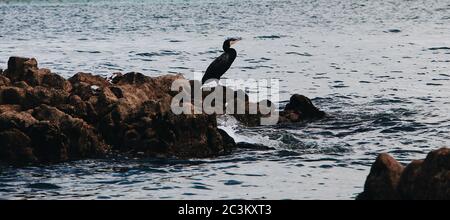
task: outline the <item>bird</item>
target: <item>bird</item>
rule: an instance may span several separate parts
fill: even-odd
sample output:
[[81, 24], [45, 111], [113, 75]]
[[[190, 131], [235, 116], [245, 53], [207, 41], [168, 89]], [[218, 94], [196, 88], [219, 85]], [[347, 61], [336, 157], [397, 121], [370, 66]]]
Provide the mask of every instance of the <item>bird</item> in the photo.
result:
[[223, 45], [223, 49], [224, 53], [220, 56], [215, 59], [209, 66], [206, 71], [202, 79], [202, 85], [209, 80], [211, 80], [218, 81], [228, 70], [231, 66], [237, 56], [237, 53], [235, 49], [234, 49], [230, 47], [239, 41], [243, 39], [241, 38], [229, 38], [224, 41]]

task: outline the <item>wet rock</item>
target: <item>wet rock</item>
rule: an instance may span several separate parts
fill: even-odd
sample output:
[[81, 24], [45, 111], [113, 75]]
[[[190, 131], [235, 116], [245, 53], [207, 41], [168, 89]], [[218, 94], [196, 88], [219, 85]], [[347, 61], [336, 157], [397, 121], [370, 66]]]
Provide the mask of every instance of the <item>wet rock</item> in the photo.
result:
[[152, 127], [155, 131], [160, 145], [165, 147], [164, 152], [170, 155], [175, 155], [182, 158], [200, 158], [220, 155], [228, 153], [235, 148], [235, 142], [224, 132], [219, 130], [216, 123], [215, 116], [205, 115], [174, 115], [170, 113], [164, 116], [160, 116], [155, 119]]
[[446, 200], [450, 199], [450, 148], [443, 148], [429, 153], [425, 160], [417, 160], [412, 162], [404, 168], [393, 158], [385, 154], [380, 155], [374, 164], [368, 177], [365, 184], [364, 192], [359, 195], [357, 199], [363, 199], [372, 200], [376, 199], [383, 200], [391, 199], [414, 200]]
[[31, 144], [35, 155], [38, 159], [39, 163], [61, 162], [69, 160], [68, 151], [68, 145], [66, 136], [62, 132], [58, 126], [48, 121], [40, 121], [30, 126], [28, 134], [31, 140]]
[[[53, 107], [42, 105], [30, 111], [20, 111], [20, 106], [14, 105], [2, 105], [0, 113], [0, 131], [3, 135], [1, 141], [5, 144], [0, 145], [0, 161], [6, 162], [12, 164], [39, 163], [48, 163], [59, 162], [90, 157], [100, 157], [107, 153], [108, 147], [98, 135], [94, 128], [80, 119], [76, 119]], [[18, 139], [27, 140], [22, 141]]]
[[450, 148], [443, 148], [429, 153], [425, 160], [414, 161], [405, 168], [399, 183], [398, 190], [403, 199], [422, 200], [450, 200]]
[[[290, 102], [286, 105], [284, 110], [283, 115], [288, 115], [289, 117], [288, 118], [295, 121], [301, 120], [322, 118], [325, 116], [325, 112], [324, 112], [320, 110], [315, 106], [313, 104], [311, 100], [305, 96], [297, 94], [295, 94], [290, 98]], [[294, 114], [298, 116], [293, 116], [290, 114]]]
[[19, 164], [25, 164], [34, 162], [37, 160], [33, 153], [33, 149], [31, 147], [31, 139], [25, 134], [19, 130], [12, 128], [13, 129], [4, 130], [0, 132], [0, 162], [12, 163]]
[[84, 158], [90, 156], [92, 157], [104, 155], [108, 150], [108, 146], [104, 143], [102, 138], [98, 136], [98, 132], [93, 127], [82, 120], [71, 116], [54, 107], [46, 105], [41, 105], [33, 110], [32, 115], [37, 119], [43, 121], [48, 121], [51, 125], [55, 125], [60, 130], [59, 133], [63, 135], [66, 143], [60, 143], [61, 147], [67, 146], [66, 149], [67, 158], [74, 159]]
[[[286, 105], [283, 111], [277, 112], [279, 116], [277, 123], [280, 124], [288, 124], [302, 122], [317, 119], [323, 118], [326, 114], [315, 106], [313, 104], [311, 100], [305, 96], [296, 94], [290, 98], [290, 102]], [[274, 105], [268, 100], [264, 100], [259, 103], [252, 103], [247, 100], [244, 101], [246, 110], [245, 114], [234, 114], [235, 118], [242, 123], [247, 126], [259, 126], [261, 123], [261, 119], [271, 116], [266, 112], [275, 112]], [[257, 109], [256, 114], [249, 111], [246, 109]], [[240, 104], [238, 99], [236, 99], [235, 105]]]
[[[225, 114], [234, 116], [239, 122], [246, 126], [253, 127], [261, 125], [262, 119], [268, 118], [273, 114], [279, 114], [278, 124], [296, 123], [311, 120], [323, 118], [325, 113], [314, 106], [311, 100], [305, 96], [296, 94], [292, 96], [289, 103], [283, 111], [279, 111], [270, 100], [263, 100], [258, 103], [251, 102], [248, 94], [241, 90], [236, 90], [223, 86], [201, 88], [201, 82], [194, 80], [190, 80], [189, 84], [191, 91], [191, 103], [195, 108], [205, 112], [206, 110], [202, 108], [205, 103], [209, 105], [211, 101], [212, 110], [209, 111], [220, 111], [222, 112], [217, 114]], [[277, 124], [275, 120], [273, 124]]]
[[387, 154], [380, 154], [377, 158], [374, 164], [372, 165], [371, 170], [364, 187], [364, 192], [358, 197], [361, 199], [372, 199], [376, 200], [379, 199], [384, 200], [388, 199], [391, 200], [401, 198], [397, 190], [397, 187], [399, 183], [401, 174], [402, 174], [404, 167], [398, 162], [394, 158]]
[[172, 97], [177, 94], [170, 90], [173, 81], [183, 78], [179, 75], [169, 75], [151, 78], [139, 73], [132, 72], [122, 75], [118, 74], [112, 81], [111, 85], [103, 84], [94, 95], [96, 99], [90, 99], [100, 118], [98, 125], [99, 129], [107, 143], [111, 144], [115, 150], [126, 152], [133, 152], [140, 155], [161, 157], [174, 156], [185, 158], [194, 157], [203, 157], [219, 155], [227, 152], [234, 147], [234, 143], [216, 128], [215, 116], [197, 115], [174, 115], [170, 109]]

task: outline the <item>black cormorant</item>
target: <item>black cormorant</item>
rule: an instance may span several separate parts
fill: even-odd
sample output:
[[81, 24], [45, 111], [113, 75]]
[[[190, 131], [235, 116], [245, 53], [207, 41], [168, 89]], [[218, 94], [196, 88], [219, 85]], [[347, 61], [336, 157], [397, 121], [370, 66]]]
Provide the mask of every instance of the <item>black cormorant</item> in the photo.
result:
[[221, 76], [230, 68], [235, 59], [237, 55], [237, 51], [230, 47], [242, 39], [240, 38], [228, 38], [228, 39], [224, 41], [223, 46], [224, 53], [213, 61], [209, 66], [206, 71], [205, 74], [202, 79], [202, 84], [203, 84], [208, 80], [220, 80]]

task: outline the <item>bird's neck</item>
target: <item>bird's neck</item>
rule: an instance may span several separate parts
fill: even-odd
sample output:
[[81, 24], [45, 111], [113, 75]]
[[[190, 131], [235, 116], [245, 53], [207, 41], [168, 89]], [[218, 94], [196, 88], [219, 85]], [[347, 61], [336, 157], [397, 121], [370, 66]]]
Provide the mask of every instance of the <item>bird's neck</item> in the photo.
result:
[[230, 43], [227, 41], [225, 41], [223, 45], [223, 50], [226, 52], [230, 51], [231, 47]]
[[234, 49], [229, 46], [228, 47], [226, 46], [223, 47], [224, 52], [230, 52], [234, 50]]

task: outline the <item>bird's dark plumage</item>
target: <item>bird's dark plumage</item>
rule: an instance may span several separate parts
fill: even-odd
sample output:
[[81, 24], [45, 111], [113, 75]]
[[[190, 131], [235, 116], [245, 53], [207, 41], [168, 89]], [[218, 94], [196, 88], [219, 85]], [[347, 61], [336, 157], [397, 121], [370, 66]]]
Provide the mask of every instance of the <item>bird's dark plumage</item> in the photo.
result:
[[224, 42], [223, 47], [224, 53], [213, 61], [209, 66], [206, 71], [205, 74], [202, 79], [202, 84], [203, 84], [208, 80], [219, 80], [224, 73], [230, 68], [235, 59], [237, 55], [237, 51], [230, 47], [235, 42], [236, 42], [240, 40], [239, 38], [232, 38], [228, 39]]

